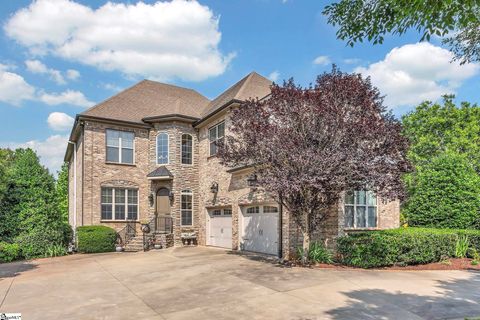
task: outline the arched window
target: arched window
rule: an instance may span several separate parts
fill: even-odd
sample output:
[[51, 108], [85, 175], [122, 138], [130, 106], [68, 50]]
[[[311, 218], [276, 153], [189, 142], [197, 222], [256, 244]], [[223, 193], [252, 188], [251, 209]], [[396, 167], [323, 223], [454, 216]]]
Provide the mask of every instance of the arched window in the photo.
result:
[[166, 133], [159, 133], [157, 136], [157, 164], [168, 164], [169, 162], [169, 135]]
[[191, 191], [189, 190], [182, 190], [181, 193], [181, 225], [184, 226], [192, 226], [193, 224], [193, 195]]
[[184, 134], [182, 135], [181, 146], [181, 158], [182, 164], [192, 164], [193, 160], [193, 140], [191, 135], [189, 134]]

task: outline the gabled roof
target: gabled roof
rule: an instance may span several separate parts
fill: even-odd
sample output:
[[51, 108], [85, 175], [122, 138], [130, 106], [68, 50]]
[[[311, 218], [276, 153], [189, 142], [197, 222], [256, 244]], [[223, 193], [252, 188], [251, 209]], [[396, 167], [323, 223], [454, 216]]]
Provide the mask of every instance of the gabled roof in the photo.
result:
[[233, 101], [244, 101], [250, 98], [257, 98], [261, 99], [270, 94], [270, 87], [273, 82], [255, 72], [252, 72], [239, 81], [209, 103], [202, 114], [202, 118], [205, 118], [214, 113], [225, 105]]
[[194, 90], [161, 83], [149, 80], [143, 80], [137, 84], [102, 102], [80, 114], [80, 115], [124, 121], [143, 123], [142, 119], [145, 118], [176, 114], [199, 119], [209, 103], [208, 99]]
[[147, 175], [147, 178], [173, 178], [173, 174], [164, 166], [160, 166], [151, 172]]

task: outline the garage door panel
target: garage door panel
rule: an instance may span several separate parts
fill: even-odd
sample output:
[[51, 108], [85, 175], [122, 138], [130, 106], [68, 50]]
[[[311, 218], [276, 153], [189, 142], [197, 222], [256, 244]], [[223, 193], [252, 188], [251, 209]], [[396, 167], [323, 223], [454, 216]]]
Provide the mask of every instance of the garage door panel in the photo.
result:
[[209, 245], [221, 247], [226, 248], [232, 248], [232, 221], [231, 216], [210, 216], [210, 238]]
[[278, 213], [263, 213], [262, 207], [259, 212], [250, 214], [245, 210], [243, 211], [242, 250], [271, 254], [277, 255], [278, 251]]

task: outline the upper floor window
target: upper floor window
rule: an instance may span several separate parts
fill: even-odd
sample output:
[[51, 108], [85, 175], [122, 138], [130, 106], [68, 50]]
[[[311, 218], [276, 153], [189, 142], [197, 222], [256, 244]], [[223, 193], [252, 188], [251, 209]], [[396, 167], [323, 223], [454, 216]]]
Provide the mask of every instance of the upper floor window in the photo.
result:
[[168, 164], [169, 162], [169, 135], [166, 133], [159, 133], [157, 136], [157, 164]]
[[192, 164], [193, 160], [193, 140], [191, 135], [187, 134], [183, 134], [182, 136], [181, 147], [181, 158], [182, 164]]
[[214, 126], [209, 129], [210, 152], [210, 156], [216, 155], [218, 150], [218, 145], [222, 143], [223, 143], [224, 139], [225, 129], [225, 122], [222, 122]]
[[184, 226], [191, 226], [193, 223], [193, 195], [191, 191], [189, 190], [182, 190], [181, 195], [181, 225]]
[[117, 163], [134, 164], [134, 133], [130, 132], [107, 129], [106, 132], [106, 161], [109, 162]]
[[138, 190], [134, 189], [115, 188], [107, 187], [101, 187], [101, 220], [137, 220], [138, 216]]
[[357, 191], [353, 192], [347, 192], [345, 195], [345, 227], [350, 228], [372, 228], [377, 226], [377, 202], [376, 195], [371, 191]]

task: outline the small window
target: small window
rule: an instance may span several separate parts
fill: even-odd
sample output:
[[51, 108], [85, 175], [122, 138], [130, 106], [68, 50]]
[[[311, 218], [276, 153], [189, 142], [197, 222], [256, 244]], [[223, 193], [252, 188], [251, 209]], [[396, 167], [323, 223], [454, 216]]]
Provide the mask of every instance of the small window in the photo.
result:
[[258, 214], [260, 212], [260, 208], [257, 206], [255, 207], [251, 207], [247, 208], [246, 213], [249, 214]]
[[169, 162], [169, 135], [166, 133], [159, 133], [157, 136], [157, 164], [168, 164]]
[[222, 210], [220, 209], [216, 209], [212, 211], [212, 215], [215, 216], [221, 216], [222, 214]]
[[274, 206], [264, 206], [263, 208], [263, 212], [266, 213], [276, 213], [278, 212], [278, 208]]
[[226, 123], [222, 122], [214, 126], [209, 129], [210, 152], [210, 156], [213, 156], [217, 154], [218, 150], [218, 145], [220, 145], [224, 140], [225, 128], [225, 124]]
[[230, 209], [223, 209], [223, 215], [227, 216], [231, 216], [232, 214], [232, 210]]
[[187, 164], [191, 165], [193, 161], [193, 140], [191, 135], [187, 134], [183, 134], [182, 136], [181, 149], [181, 158], [182, 164]]
[[106, 132], [106, 162], [118, 163], [133, 164], [134, 162], [134, 133], [130, 132], [107, 129]]
[[189, 190], [183, 190], [181, 193], [181, 225], [184, 226], [191, 226], [193, 223], [193, 196], [191, 191]]
[[117, 220], [121, 221], [130, 220], [137, 220], [138, 216], [138, 190], [132, 189], [102, 187], [101, 192], [101, 220]]
[[346, 193], [344, 202], [345, 224], [345, 228], [373, 228], [377, 226], [377, 201], [375, 193], [368, 191], [357, 191], [353, 192], [351, 191]]

